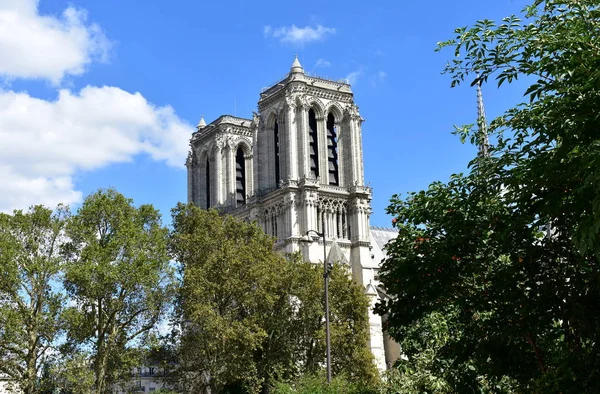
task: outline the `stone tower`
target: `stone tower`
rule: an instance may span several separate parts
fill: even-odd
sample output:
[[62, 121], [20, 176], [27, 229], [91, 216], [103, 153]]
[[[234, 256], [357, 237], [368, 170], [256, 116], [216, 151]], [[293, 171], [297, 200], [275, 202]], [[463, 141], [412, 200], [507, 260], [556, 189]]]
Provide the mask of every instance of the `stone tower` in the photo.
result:
[[[371, 190], [364, 182], [361, 126], [363, 121], [358, 111], [350, 85], [346, 82], [334, 81], [306, 75], [296, 56], [287, 77], [263, 91], [258, 102], [258, 113], [254, 113], [252, 119], [223, 115], [207, 125], [202, 118], [190, 141], [191, 149], [186, 165], [188, 169], [188, 200], [201, 208], [213, 207], [249, 221], [255, 221], [269, 234], [276, 238], [276, 248], [283, 252], [301, 251], [306, 260], [317, 262], [323, 259], [323, 239], [310, 243], [301, 242], [308, 230], [324, 232], [327, 251], [336, 243], [342, 253], [341, 260], [348, 264], [355, 280], [364, 286], [374, 306], [378, 298], [377, 275], [379, 264], [372, 250], [375, 242], [369, 224]], [[385, 369], [387, 361], [380, 317], [370, 312], [370, 346], [379, 370]]]

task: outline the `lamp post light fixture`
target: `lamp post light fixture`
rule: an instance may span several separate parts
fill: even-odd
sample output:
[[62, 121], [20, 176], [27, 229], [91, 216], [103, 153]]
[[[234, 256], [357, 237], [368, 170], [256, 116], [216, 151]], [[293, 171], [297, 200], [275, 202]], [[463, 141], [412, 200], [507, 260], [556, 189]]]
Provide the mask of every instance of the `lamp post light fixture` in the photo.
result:
[[329, 269], [327, 259], [325, 236], [325, 230], [321, 234], [315, 230], [308, 230], [302, 240], [309, 243], [313, 241], [309, 234], [312, 233], [322, 238], [323, 242], [323, 257], [324, 279], [324, 299], [325, 319], [326, 341], [326, 358], [327, 378], [327, 382], [331, 384], [331, 362], [330, 339], [330, 332], [329, 309], [328, 295], [329, 273]]

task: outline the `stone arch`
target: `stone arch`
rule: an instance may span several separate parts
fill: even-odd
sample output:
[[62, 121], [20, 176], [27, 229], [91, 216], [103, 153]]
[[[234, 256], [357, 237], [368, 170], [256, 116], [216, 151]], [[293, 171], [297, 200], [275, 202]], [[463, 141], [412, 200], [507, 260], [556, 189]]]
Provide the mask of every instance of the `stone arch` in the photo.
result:
[[263, 119], [267, 120], [266, 121], [264, 130], [272, 130], [276, 121], [278, 120], [278, 115], [276, 109], [272, 108], [270, 108], [265, 114]]
[[324, 118], [326, 113], [325, 111], [325, 107], [323, 103], [320, 99], [312, 97], [308, 99], [309, 109], [313, 109], [317, 118], [318, 119], [322, 119]]
[[215, 204], [214, 196], [212, 195], [214, 187], [214, 174], [209, 174], [214, 168], [213, 160], [214, 154], [214, 144], [210, 144], [202, 146], [195, 150], [195, 160], [197, 161], [197, 165], [195, 169], [194, 184], [194, 204], [202, 208], [206, 209]]
[[285, 123], [286, 123], [286, 111], [285, 107], [281, 105], [280, 107], [279, 105], [276, 111], [277, 111], [278, 122], [280, 126]]
[[[244, 156], [244, 190], [245, 196], [250, 196], [253, 194], [254, 182], [254, 167], [252, 157], [252, 145], [248, 139], [241, 136], [236, 142], [234, 151], [236, 155], [239, 150], [241, 150]], [[244, 196], [244, 203], [246, 202], [246, 198]]]
[[331, 113], [334, 117], [336, 124], [340, 124], [343, 120], [344, 114], [344, 112], [339, 103], [335, 102], [330, 102], [325, 109], [325, 114], [327, 115]]
[[235, 148], [236, 152], [238, 148], [241, 148], [244, 154], [249, 156], [252, 152], [252, 148], [250, 143], [247, 139], [243, 138], [239, 138], [237, 142], [236, 143]]
[[[279, 117], [279, 111], [280, 107], [274, 105], [263, 111], [264, 127], [259, 128], [261, 136], [255, 141], [254, 154], [257, 160], [256, 167], [260, 169], [257, 180], [259, 190], [270, 189], [277, 186], [281, 176], [282, 152], [280, 150], [281, 139], [284, 133], [282, 122], [283, 118]], [[249, 143], [248, 153], [252, 152], [252, 145]], [[247, 189], [252, 191], [252, 188]]]
[[200, 163], [207, 158], [212, 159], [213, 154], [212, 153], [212, 149], [210, 149], [206, 146], [205, 146], [197, 150], [196, 151], [196, 160]]

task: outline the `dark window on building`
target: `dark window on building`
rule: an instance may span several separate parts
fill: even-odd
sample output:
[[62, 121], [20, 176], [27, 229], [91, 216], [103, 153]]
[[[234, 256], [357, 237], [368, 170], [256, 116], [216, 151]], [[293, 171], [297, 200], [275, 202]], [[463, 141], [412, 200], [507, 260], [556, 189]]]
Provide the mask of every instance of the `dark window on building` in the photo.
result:
[[310, 172], [310, 176], [313, 178], [317, 178], [319, 175], [318, 147], [318, 142], [317, 125], [316, 116], [314, 110], [310, 109], [308, 114], [309, 134], [309, 150]]
[[328, 181], [330, 185], [339, 185], [338, 161], [337, 146], [337, 137], [334, 116], [330, 113], [327, 118], [327, 138], [328, 160], [328, 173], [329, 179]]
[[210, 208], [211, 200], [211, 194], [210, 163], [208, 158], [207, 156], [205, 170], [206, 185], [205, 183], [206, 203], [206, 209]]
[[245, 159], [244, 154], [242, 149], [238, 148], [236, 155], [236, 201], [238, 205], [246, 203], [246, 182]]
[[274, 145], [275, 175], [275, 179], [276, 187], [279, 187], [280, 179], [281, 179], [280, 174], [280, 150], [279, 133], [279, 129], [277, 120], [275, 120], [274, 129], [273, 136], [274, 134]]

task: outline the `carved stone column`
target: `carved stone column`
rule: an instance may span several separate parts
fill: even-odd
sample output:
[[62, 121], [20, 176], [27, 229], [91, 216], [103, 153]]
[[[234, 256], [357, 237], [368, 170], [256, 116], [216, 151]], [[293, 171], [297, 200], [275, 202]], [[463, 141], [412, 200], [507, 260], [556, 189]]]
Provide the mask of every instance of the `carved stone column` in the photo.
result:
[[356, 107], [353, 103], [346, 108], [345, 114], [345, 121], [349, 129], [349, 148], [346, 152], [349, 156], [349, 161], [351, 165], [351, 171], [348, 172], [351, 176], [350, 181], [350, 186], [363, 185], [364, 182], [361, 176], [363, 164], [362, 159], [362, 151], [360, 133], [360, 116]]
[[364, 185], [364, 164], [363, 157], [362, 134], [362, 125], [363, 119], [358, 114], [358, 118], [356, 121], [356, 126], [358, 141], [357, 145], [358, 153], [358, 185]]
[[244, 155], [245, 165], [245, 176], [246, 186], [245, 184], [246, 190], [246, 199], [254, 195], [254, 177], [253, 158], [253, 154], [252, 153]]
[[300, 104], [297, 108], [297, 115], [298, 123], [297, 127], [298, 159], [298, 175], [300, 179], [308, 177], [310, 173], [309, 147], [308, 128], [308, 117], [309, 105], [306, 99], [301, 99]]
[[236, 203], [236, 144], [232, 136], [229, 136], [227, 140], [226, 159], [227, 166], [227, 170], [225, 178], [226, 190], [227, 195], [225, 199], [225, 204], [230, 206], [235, 207]]
[[341, 127], [342, 122], [336, 120], [334, 125], [334, 129], [336, 133], [337, 140], [338, 172], [338, 184], [343, 187], [347, 186], [345, 180], [346, 178], [344, 173], [345, 169], [344, 159], [345, 155], [344, 148], [344, 142], [341, 138], [344, 132]]
[[213, 205], [220, 205], [224, 203], [223, 196], [223, 163], [222, 152], [227, 142], [222, 138], [217, 138], [213, 158], [214, 166], [211, 182], [212, 184], [210, 188], [212, 196], [211, 197], [211, 201]]
[[252, 179], [252, 188], [250, 189], [248, 194], [254, 196], [258, 194], [259, 186], [259, 156], [260, 152], [258, 136], [259, 132], [259, 127], [264, 127], [264, 123], [262, 122], [261, 117], [257, 112], [253, 112], [253, 120], [251, 125], [252, 139], [253, 146], [252, 147], [252, 156], [251, 160], [252, 164], [252, 176], [247, 179]]
[[319, 173], [320, 180], [320, 184], [325, 185], [329, 184], [328, 168], [327, 151], [327, 139], [326, 118], [321, 114], [317, 114], [316, 119], [317, 124], [318, 144]]
[[286, 180], [298, 180], [297, 139], [297, 124], [295, 115], [296, 107], [295, 98], [289, 95], [286, 99], [286, 141], [287, 145], [286, 154]]

